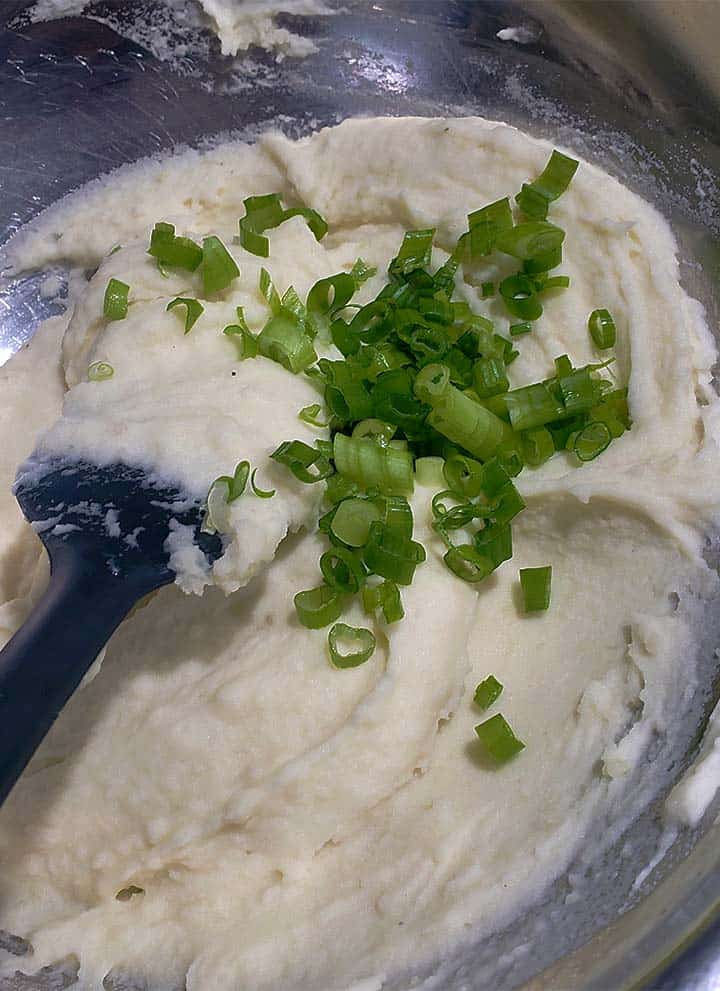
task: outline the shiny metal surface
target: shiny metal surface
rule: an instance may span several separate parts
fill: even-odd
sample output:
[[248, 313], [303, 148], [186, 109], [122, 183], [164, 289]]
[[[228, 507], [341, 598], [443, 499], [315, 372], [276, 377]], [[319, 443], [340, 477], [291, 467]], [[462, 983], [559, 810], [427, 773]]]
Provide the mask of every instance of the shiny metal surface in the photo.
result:
[[[320, 54], [277, 64], [269, 54], [255, 50], [235, 61], [221, 59], [215, 42], [198, 28], [189, 29], [190, 51], [182, 59], [163, 63], [130, 36], [139, 10], [149, 21], [166, 8], [156, 0], [101, 0], [91, 9], [116, 27], [82, 17], [35, 25], [22, 21], [23, 2], [0, 0], [0, 242], [69, 190], [120, 165], [183, 144], [198, 145], [227, 130], [247, 137], [272, 123], [294, 134], [356, 114], [479, 114], [504, 119], [569, 146], [614, 173], [669, 214], [679, 237], [687, 287], [706, 302], [712, 324], [718, 327], [720, 313], [712, 285], [720, 260], [720, 113], [720, 79], [713, 49], [720, 34], [720, 5], [715, 0], [679, 2], [474, 2], [470, 0], [347, 0], [331, 18], [284, 18], [285, 24], [318, 40]], [[685, 833], [646, 883], [632, 890], [638, 871], [653, 855], [660, 832], [654, 807], [597, 862], [578, 866], [588, 875], [582, 900], [569, 899], [566, 881], [557, 882], [543, 904], [507, 931], [448, 960], [433, 987], [454, 991], [519, 987], [616, 991], [624, 987], [709, 991], [720, 986], [720, 855], [714, 806], [697, 835]], [[39, 317], [58, 305], [41, 298], [38, 278], [31, 275], [0, 287], [0, 361], [25, 343]], [[683, 745], [668, 769], [668, 782], [677, 775], [698, 741], [698, 730], [716, 694], [714, 647], [720, 642], [720, 621], [708, 625], [704, 670], [707, 691], [697, 702]], [[508, 26], [527, 28], [528, 44], [498, 40], [497, 31]], [[409, 988], [407, 975], [387, 987]]]

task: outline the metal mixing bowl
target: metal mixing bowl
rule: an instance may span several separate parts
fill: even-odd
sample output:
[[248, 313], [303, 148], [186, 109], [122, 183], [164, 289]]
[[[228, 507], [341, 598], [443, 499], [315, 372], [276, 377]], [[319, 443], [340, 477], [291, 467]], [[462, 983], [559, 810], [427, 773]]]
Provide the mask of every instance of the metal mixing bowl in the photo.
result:
[[[163, 63], [137, 42], [138, 11], [152, 25], [169, 6], [148, 0], [101, 0], [91, 10], [116, 26], [81, 17], [30, 25], [21, 18], [27, 3], [1, 0], [0, 11], [0, 243], [62, 194], [121, 164], [183, 144], [198, 145], [224, 131], [248, 137], [272, 123], [295, 135], [357, 114], [479, 114], [505, 120], [570, 147], [606, 168], [655, 204], [671, 219], [681, 246], [685, 284], [707, 306], [712, 327], [720, 323], [710, 287], [720, 259], [717, 176], [720, 172], [720, 79], [713, 44], [720, 35], [720, 5], [715, 0], [678, 2], [473, 2], [469, 0], [347, 0], [333, 18], [283, 18], [287, 26], [318, 41], [321, 51], [305, 60], [289, 59], [279, 64], [268, 54], [254, 49], [236, 61], [223, 59], [210, 35], [181, 22], [178, 2], [170, 5], [179, 41], [192, 34], [190, 51]], [[716, 989], [720, 978], [720, 861], [716, 803], [695, 832], [685, 831], [643, 885], [632, 887], [640, 869], [653, 856], [660, 830], [655, 806], [601, 858], [576, 865], [588, 877], [583, 900], [568, 899], [564, 880], [553, 886], [544, 903], [510, 929], [444, 963], [436, 986], [450, 991], [528, 987], [617, 991], [625, 987]], [[0, 288], [0, 362], [26, 343], [39, 319], [58, 307], [39, 293], [40, 279], [30, 276]], [[668, 786], [687, 763], [716, 694], [714, 648], [720, 641], [720, 621], [708, 622], [702, 671], [706, 690], [698, 696], [686, 737], [668, 772]], [[498, 30], [522, 26], [524, 43], [497, 39]], [[390, 986], [408, 988], [407, 976]]]

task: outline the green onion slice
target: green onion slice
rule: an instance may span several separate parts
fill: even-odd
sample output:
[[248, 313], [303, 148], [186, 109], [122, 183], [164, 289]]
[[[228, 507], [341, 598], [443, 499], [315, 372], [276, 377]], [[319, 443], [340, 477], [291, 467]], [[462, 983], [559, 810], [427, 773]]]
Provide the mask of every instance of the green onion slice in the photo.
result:
[[542, 305], [538, 298], [537, 289], [532, 278], [523, 273], [518, 273], [504, 279], [500, 284], [500, 293], [509, 312], [523, 321], [535, 321], [542, 315], [543, 309]]
[[452, 547], [444, 554], [444, 561], [449, 570], [458, 577], [469, 583], [477, 583], [486, 578], [494, 569], [493, 560], [479, 551], [471, 543]]
[[311, 484], [322, 480], [330, 476], [333, 470], [327, 457], [319, 450], [297, 440], [283, 442], [271, 455], [271, 458], [277, 462], [286, 466], [298, 480], [306, 484]]
[[353, 279], [357, 289], [377, 273], [377, 268], [373, 266], [369, 266], [362, 258], [358, 258], [351, 269], [350, 275]]
[[552, 566], [541, 567], [520, 569], [519, 576], [525, 612], [545, 611], [549, 606], [551, 594]]
[[272, 316], [263, 328], [257, 338], [258, 349], [261, 355], [277, 362], [294, 374], [300, 373], [318, 360], [311, 339], [306, 335], [298, 318], [282, 306], [280, 312]]
[[329, 427], [330, 420], [325, 420], [320, 418], [322, 408], [321, 404], [311, 404], [302, 408], [298, 414], [299, 419], [307, 424], [322, 429]]
[[130, 289], [129, 285], [112, 277], [108, 282], [104, 296], [104, 301], [103, 310], [105, 319], [112, 321], [122, 320], [127, 316], [128, 310], [128, 297]]
[[482, 399], [491, 397], [509, 391], [509, 381], [507, 375], [505, 361], [501, 358], [489, 357], [479, 359], [475, 364], [473, 370], [474, 388], [477, 395]]
[[237, 307], [238, 319], [238, 323], [226, 326], [223, 331], [223, 334], [233, 339], [238, 346], [238, 352], [241, 360], [257, 357], [259, 350], [256, 336], [251, 333], [245, 321], [242, 307]]
[[372, 632], [368, 629], [351, 627], [343, 623], [336, 623], [329, 632], [328, 640], [330, 659], [333, 666], [339, 669], [346, 669], [356, 667], [366, 662], [373, 655], [376, 645], [376, 641]]
[[521, 336], [530, 333], [532, 330], [532, 324], [529, 322], [522, 322], [511, 325], [509, 329], [510, 335], [513, 337]]
[[240, 242], [245, 249], [261, 257], [269, 257], [269, 240], [262, 235], [265, 231], [276, 228], [285, 221], [295, 216], [303, 216], [318, 242], [324, 237], [328, 229], [326, 222], [315, 210], [308, 208], [283, 208], [279, 194], [267, 194], [248, 198], [243, 201], [246, 213], [239, 223], [240, 231]]
[[298, 618], [302, 625], [309, 629], [319, 629], [329, 625], [337, 620], [343, 610], [344, 600], [342, 594], [329, 586], [325, 585], [316, 588], [299, 592], [294, 597], [294, 604]]
[[591, 421], [576, 434], [573, 445], [573, 449], [578, 458], [583, 462], [591, 461], [604, 451], [609, 445], [612, 439], [611, 431], [606, 423], [599, 421]]
[[473, 700], [475, 705], [483, 711], [487, 710], [501, 696], [504, 686], [492, 675], [488, 675], [477, 687], [475, 691]]
[[545, 221], [527, 221], [502, 232], [497, 238], [496, 245], [497, 249], [522, 261], [538, 258], [561, 247], [565, 238], [565, 232], [557, 226]]
[[385, 493], [401, 495], [409, 494], [413, 491], [414, 481], [412, 456], [408, 451], [398, 450], [389, 446], [383, 448], [373, 440], [363, 437], [349, 437], [341, 433], [336, 433], [333, 443], [335, 464], [338, 472], [354, 481], [363, 488], [376, 488]]
[[613, 318], [607, 309], [595, 309], [590, 315], [588, 321], [588, 328], [592, 339], [596, 347], [600, 350], [606, 350], [615, 346], [616, 340], [616, 326]]
[[350, 547], [363, 547], [367, 541], [372, 523], [381, 519], [381, 511], [374, 502], [366, 499], [358, 498], [348, 498], [339, 503], [330, 523], [330, 530], [337, 539]]
[[362, 591], [362, 599], [365, 612], [369, 615], [375, 615], [378, 609], [381, 609], [386, 623], [396, 622], [404, 618], [404, 610], [399, 589], [395, 583], [385, 579], [379, 585], [366, 585]]
[[328, 586], [344, 594], [352, 594], [357, 593], [365, 582], [366, 570], [360, 557], [348, 548], [335, 546], [324, 553], [320, 559], [320, 568], [324, 579]]
[[177, 297], [167, 304], [166, 310], [169, 311], [178, 306], [184, 306], [186, 310], [184, 325], [184, 333], [188, 334], [198, 319], [204, 311], [202, 304], [197, 299], [189, 298]]
[[197, 243], [186, 237], [176, 236], [174, 225], [160, 222], [156, 224], [151, 234], [150, 246], [147, 253], [156, 258], [159, 264], [183, 269], [189, 271], [196, 271], [203, 259], [203, 250]]
[[390, 262], [389, 271], [393, 276], [407, 276], [415, 270], [425, 268], [430, 265], [433, 239], [435, 234], [435, 229], [423, 229], [405, 233], [403, 242], [397, 256]]
[[416, 567], [426, 559], [426, 552], [422, 545], [401, 535], [381, 522], [375, 522], [371, 524], [368, 540], [363, 550], [363, 559], [370, 572], [381, 576], [401, 585], [411, 585]]
[[531, 467], [538, 467], [547, 461], [555, 452], [553, 437], [549, 430], [544, 427], [538, 427], [527, 431], [522, 436], [522, 453], [524, 462]]
[[497, 241], [504, 232], [512, 228], [513, 221], [509, 198], [504, 198], [473, 212], [468, 215], [468, 233], [460, 239], [464, 246], [458, 248], [463, 253], [463, 247], [473, 262], [489, 254], [496, 246]]
[[446, 483], [452, 492], [462, 498], [471, 499], [477, 497], [483, 491], [484, 471], [481, 463], [467, 456], [460, 454], [454, 454], [445, 460], [443, 472]]
[[220, 239], [215, 236], [203, 238], [203, 257], [201, 271], [203, 282], [203, 289], [205, 297], [225, 290], [240, 273], [239, 269], [233, 257], [227, 250]]
[[523, 184], [521, 192], [516, 196], [516, 201], [523, 212], [529, 217], [539, 220], [544, 220], [547, 216], [549, 204], [557, 199], [568, 187], [578, 167], [578, 161], [571, 158], [554, 149], [543, 171], [531, 184]]
[[268, 499], [274, 497], [276, 493], [276, 489], [270, 490], [264, 490], [258, 487], [255, 480], [258, 469], [257, 466], [252, 472], [250, 482], [253, 493], [259, 498]]
[[103, 381], [112, 378], [114, 374], [114, 368], [110, 363], [100, 360], [91, 363], [88, 367], [88, 379], [91, 381]]
[[497, 714], [475, 727], [475, 731], [485, 751], [494, 759], [499, 762], [504, 762], [515, 756], [525, 748], [525, 744], [517, 737], [508, 723], [501, 714]]

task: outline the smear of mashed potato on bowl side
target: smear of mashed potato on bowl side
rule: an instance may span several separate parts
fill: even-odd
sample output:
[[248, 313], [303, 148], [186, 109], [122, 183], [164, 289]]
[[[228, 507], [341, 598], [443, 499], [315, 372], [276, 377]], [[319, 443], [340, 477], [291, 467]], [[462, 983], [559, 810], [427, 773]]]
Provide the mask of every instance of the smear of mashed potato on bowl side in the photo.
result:
[[[99, 987], [107, 973], [141, 974], [152, 985], [223, 991], [231, 987], [320, 991], [415, 967], [509, 923], [565, 871], [598, 820], [629, 821], [661, 784], [642, 767], [649, 743], [672, 737], [697, 650], [691, 602], [715, 593], [717, 581], [702, 559], [703, 537], [718, 513], [717, 403], [709, 381], [715, 350], [700, 305], [681, 290], [673, 234], [655, 210], [612, 178], [584, 162], [550, 217], [567, 232], [564, 267], [572, 288], [551, 298], [508, 371], [512, 388], [550, 376], [554, 358], [567, 352], [577, 367], [597, 360], [586, 319], [597, 306], [611, 310], [619, 332], [612, 375], [628, 387], [633, 427], [582, 469], [562, 455], [516, 479], [528, 507], [514, 522], [514, 557], [475, 589], [446, 570], [429, 507], [434, 488], [417, 484], [412, 502], [418, 539], [428, 554], [403, 596], [405, 620], [388, 626], [351, 607], [347, 622], [373, 629], [378, 648], [366, 664], [339, 672], [328, 664], [325, 631], [304, 629], [292, 610], [294, 592], [316, 585], [323, 543], [315, 528], [322, 486], [302, 485], [268, 456], [282, 440], [324, 437], [296, 415], [318, 397], [311, 381], [263, 358], [242, 361], [224, 330], [240, 305], [253, 332], [268, 318], [258, 279], [264, 265], [281, 293], [293, 284], [302, 300], [316, 280], [350, 269], [359, 256], [379, 271], [357, 292], [360, 303], [375, 297], [406, 230], [437, 227], [433, 262], [441, 265], [465, 228], [467, 212], [514, 193], [544, 166], [551, 147], [503, 124], [474, 119], [356, 119], [295, 142], [271, 132], [252, 146], [236, 143], [123, 169], [49, 210], [9, 245], [9, 257], [18, 272], [60, 263], [74, 267], [68, 313], [41, 326], [30, 347], [1, 371], [4, 447], [0, 493], [0, 630], [7, 639], [21, 622], [45, 583], [42, 549], [9, 494], [16, 467], [41, 437], [49, 449], [152, 465], [197, 495], [244, 457], [260, 467], [258, 483], [278, 491], [272, 500], [245, 496], [232, 504], [224, 557], [200, 576], [179, 568], [179, 584], [202, 597], [167, 587], [134, 612], [112, 638], [99, 671], [75, 694], [0, 813], [0, 928], [27, 938], [34, 948], [22, 967], [32, 971], [75, 952], [81, 988]], [[199, 273], [160, 270], [146, 251], [152, 225], [161, 219], [189, 237], [221, 236], [241, 271], [229, 289], [209, 301], [189, 334], [168, 300], [202, 295]], [[234, 241], [245, 197], [272, 192], [321, 212], [330, 232], [319, 242], [300, 215], [269, 232], [270, 257], [261, 260]], [[505, 685], [501, 710], [527, 746], [520, 756], [497, 768], [473, 744], [475, 686], [492, 672]], [[480, 285], [508, 274], [494, 258], [456, 277], [456, 293], [504, 331], [511, 322], [500, 298], [481, 299]], [[553, 564], [552, 602], [548, 612], [525, 616], [518, 604], [518, 568]], [[103, 296], [110, 277], [132, 286], [126, 320], [103, 320]], [[88, 383], [87, 366], [99, 359], [113, 365], [112, 379]], [[20, 961], [5, 955], [0, 973], [13, 973]]]

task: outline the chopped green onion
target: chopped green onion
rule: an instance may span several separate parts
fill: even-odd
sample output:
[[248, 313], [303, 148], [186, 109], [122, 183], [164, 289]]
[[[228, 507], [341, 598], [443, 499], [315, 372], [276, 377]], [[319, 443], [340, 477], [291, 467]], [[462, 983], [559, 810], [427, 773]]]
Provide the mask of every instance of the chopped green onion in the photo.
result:
[[395, 276], [407, 276], [416, 269], [426, 268], [431, 262], [432, 244], [436, 229], [413, 230], [404, 234], [403, 242], [397, 256], [391, 262], [389, 268], [390, 273]]
[[331, 504], [335, 504], [339, 503], [345, 499], [353, 497], [359, 494], [360, 490], [358, 485], [350, 479], [336, 473], [326, 478], [326, 488], [325, 497]]
[[[284, 442], [271, 454], [271, 458], [277, 462], [286, 466], [298, 480], [306, 484], [314, 483], [328, 477], [332, 474], [332, 468], [326, 456], [320, 451], [300, 441], [295, 440]], [[311, 467], [315, 471], [310, 471]]]
[[200, 532], [211, 534], [226, 532], [230, 528], [229, 498], [231, 478], [227, 476], [222, 476], [213, 481], [208, 491], [205, 506], [205, 512]]
[[358, 258], [351, 269], [350, 275], [353, 279], [357, 288], [374, 276], [377, 272], [377, 268], [373, 266], [369, 266], [362, 258]]
[[324, 237], [328, 229], [326, 222], [316, 211], [309, 208], [297, 208], [287, 209], [283, 208], [279, 193], [248, 197], [243, 202], [246, 212], [245, 216], [240, 219], [240, 242], [245, 249], [261, 257], [269, 257], [269, 240], [262, 235], [264, 231], [276, 228], [285, 221], [295, 216], [303, 216], [318, 242]]
[[484, 471], [481, 463], [462, 454], [454, 454], [445, 460], [443, 472], [445, 480], [451, 491], [460, 497], [471, 499], [477, 497], [483, 491]]
[[506, 372], [505, 362], [500, 358], [489, 357], [480, 359], [476, 362], [473, 371], [475, 393], [482, 399], [509, 391], [509, 383]]
[[415, 476], [418, 484], [429, 487], [442, 484], [445, 459], [433, 456], [427, 456], [416, 459], [415, 464]]
[[531, 278], [523, 273], [518, 273], [504, 279], [500, 284], [500, 293], [509, 312], [524, 321], [534, 321], [542, 315], [543, 309], [542, 305], [538, 298], [536, 286]]
[[184, 325], [184, 333], [188, 334], [198, 319], [204, 311], [202, 304], [196, 299], [190, 298], [176, 297], [167, 305], [166, 310], [169, 311], [178, 306], [184, 306], [186, 310]]
[[273, 315], [278, 315], [282, 309], [282, 301], [275, 287], [269, 272], [263, 267], [260, 272], [259, 279], [259, 286], [261, 293], [264, 297], [269, 305]]
[[388, 446], [384, 448], [371, 439], [350, 437], [338, 432], [333, 441], [335, 464], [338, 472], [354, 481], [363, 488], [377, 488], [384, 493], [401, 495], [412, 493], [414, 484], [413, 469], [413, 460], [410, 452], [398, 450]]
[[537, 383], [507, 392], [504, 397], [513, 428], [518, 431], [533, 429], [567, 417], [568, 415], [564, 402], [556, 397], [544, 383]]
[[492, 282], [483, 282], [481, 285], [481, 298], [484, 299], [492, 297], [495, 293], [495, 284]]
[[494, 759], [499, 762], [503, 762], [513, 757], [525, 748], [525, 744], [518, 739], [510, 726], [501, 714], [497, 714], [475, 727], [475, 731], [486, 752]]
[[474, 536], [474, 541], [476, 548], [493, 562], [494, 569], [513, 557], [512, 532], [510, 525], [499, 525], [491, 524], [476, 532]]
[[507, 230], [512, 228], [513, 221], [509, 198], [504, 198], [473, 212], [468, 215], [468, 234], [463, 236], [465, 249], [469, 254], [471, 260], [475, 261], [488, 254], [495, 248], [498, 238]]
[[399, 535], [408, 539], [412, 537], [414, 526], [414, 520], [412, 510], [406, 498], [402, 496], [388, 495], [376, 496], [373, 501], [379, 511], [379, 517], [388, 529]]
[[295, 316], [289, 311], [283, 309], [280, 313], [271, 317], [257, 337], [257, 341], [260, 354], [280, 364], [295, 375], [316, 362], [317, 356], [310, 338], [305, 334], [301, 325]]
[[320, 559], [320, 568], [327, 585], [339, 592], [346, 594], [352, 594], [357, 593], [365, 582], [366, 570], [360, 557], [355, 553], [347, 548], [335, 546], [325, 552]]
[[116, 321], [124, 319], [127, 315], [128, 311], [128, 298], [130, 286], [112, 277], [108, 282], [104, 296], [104, 303], [103, 310], [105, 319], [112, 321]]
[[471, 543], [452, 547], [444, 555], [445, 564], [454, 575], [469, 583], [476, 583], [486, 578], [494, 569], [494, 565], [491, 559], [479, 551]]
[[[328, 639], [330, 658], [332, 665], [339, 669], [346, 669], [356, 667], [366, 662], [372, 655], [376, 646], [376, 641], [372, 632], [364, 628], [355, 628], [342, 623], [336, 623], [330, 630]], [[350, 645], [355, 646], [356, 650], [349, 650]]]
[[538, 293], [556, 289], [566, 289], [570, 287], [571, 281], [569, 276], [557, 275], [559, 276], [549, 276], [541, 275], [534, 277], [535, 286]]
[[503, 492], [510, 482], [510, 477], [504, 466], [500, 463], [498, 459], [492, 459], [483, 466], [483, 477], [482, 490], [489, 499], [494, 498]]
[[599, 399], [598, 384], [592, 377], [590, 370], [587, 366], [560, 378], [559, 383], [566, 411], [568, 416], [589, 410]]
[[260, 498], [267, 499], [271, 498], [276, 494], [276, 490], [264, 490], [258, 487], [255, 480], [258, 469], [257, 466], [252, 472], [250, 482], [253, 493]]
[[415, 379], [414, 387], [415, 395], [424, 402], [432, 403], [442, 397], [450, 386], [450, 370], [446, 365], [431, 364], [424, 367]]
[[316, 588], [299, 592], [294, 597], [294, 603], [298, 617], [302, 625], [309, 629], [319, 629], [329, 625], [339, 618], [344, 604], [343, 595], [334, 589], [324, 585]]
[[565, 232], [557, 226], [545, 221], [527, 221], [502, 232], [498, 237], [496, 243], [496, 248], [502, 252], [510, 255], [523, 261], [538, 258], [561, 247], [565, 238]]
[[599, 421], [591, 421], [576, 434], [573, 445], [573, 449], [578, 458], [584, 463], [594, 459], [608, 447], [612, 439], [612, 435], [606, 423]]
[[203, 260], [203, 249], [196, 243], [189, 238], [176, 236], [174, 225], [160, 222], [156, 224], [152, 232], [148, 253], [157, 259], [160, 264], [195, 272]]
[[[429, 366], [418, 375], [415, 384], [416, 395], [425, 399], [432, 405], [432, 410], [427, 419], [427, 423], [448, 439], [464, 448], [470, 453], [483, 460], [490, 458], [501, 444], [512, 439], [513, 435], [509, 426], [484, 407], [464, 394], [454, 386], [447, 384], [447, 369], [442, 366]], [[445, 382], [444, 388], [440, 387]]]
[[546, 273], [550, 270], [557, 267], [562, 263], [563, 257], [562, 245], [542, 253], [532, 258], [524, 260], [523, 265], [523, 271], [529, 275], [537, 275]]
[[595, 345], [600, 350], [606, 350], [615, 346], [616, 340], [616, 326], [613, 318], [607, 309], [595, 309], [590, 315], [588, 321], [588, 326], [590, 334]]
[[375, 418], [368, 418], [357, 423], [353, 429], [352, 436], [356, 438], [359, 437], [366, 437], [374, 440], [382, 447], [387, 447], [397, 431], [397, 427]]
[[333, 516], [330, 526], [330, 530], [342, 543], [352, 547], [363, 547], [368, 539], [371, 524], [381, 518], [381, 513], [378, 507], [370, 500], [359, 498], [349, 498], [340, 502]]
[[529, 322], [521, 322], [510, 326], [509, 331], [512, 337], [522, 336], [531, 332], [532, 330], [532, 324]]
[[550, 602], [551, 592], [552, 566], [520, 569], [519, 574], [525, 613], [547, 610]]
[[524, 509], [526, 505], [522, 497], [516, 487], [509, 481], [503, 488], [499, 494], [499, 501], [497, 506], [493, 509], [492, 517], [496, 524], [500, 526], [506, 526], [519, 513]]
[[411, 585], [416, 567], [426, 559], [426, 553], [422, 545], [397, 533], [379, 521], [371, 524], [368, 540], [363, 551], [363, 559], [370, 572], [381, 576], [401, 585]]
[[474, 695], [474, 704], [484, 711], [488, 709], [499, 698], [503, 691], [503, 685], [492, 675], [490, 675], [477, 686]]
[[238, 315], [238, 324], [230, 325], [224, 328], [223, 334], [234, 339], [239, 346], [239, 355], [242, 360], [250, 358], [255, 358], [258, 354], [258, 347], [257, 338], [250, 331], [244, 319], [242, 307], [237, 307]]
[[556, 373], [558, 379], [571, 375], [573, 371], [573, 367], [567, 353], [556, 358], [554, 362]]
[[201, 271], [203, 283], [204, 296], [208, 296], [220, 292], [229, 286], [233, 280], [239, 276], [240, 272], [235, 260], [225, 247], [220, 239], [215, 236], [203, 238], [203, 257]]
[[524, 462], [531, 467], [538, 467], [548, 460], [556, 452], [552, 435], [546, 427], [537, 427], [522, 434], [522, 453]]
[[320, 418], [322, 408], [321, 404], [312, 404], [302, 408], [298, 414], [300, 420], [312, 426], [322, 429], [329, 427], [329, 422]]
[[206, 533], [225, 532], [229, 527], [229, 513], [227, 506], [242, 496], [246, 488], [251, 464], [246, 460], [242, 460], [237, 464], [233, 476], [221, 476], [215, 479], [211, 485], [206, 500], [206, 513], [201, 529]]
[[557, 199], [568, 187], [578, 167], [577, 161], [553, 149], [552, 154], [543, 171], [531, 184], [523, 184], [521, 192], [516, 196], [516, 201], [521, 209], [527, 216], [539, 220], [544, 220], [547, 216], [549, 204]]
[[400, 592], [396, 584], [388, 579], [377, 585], [366, 585], [362, 591], [362, 599], [365, 612], [369, 615], [374, 615], [378, 608], [382, 609], [384, 619], [386, 623], [396, 622], [405, 617]]
[[309, 314], [316, 317], [329, 317], [346, 306], [356, 291], [357, 283], [352, 274], [341, 273], [337, 275], [322, 279], [315, 283], [308, 294], [306, 306]]
[[89, 366], [87, 374], [90, 381], [103, 381], [112, 378], [114, 374], [114, 368], [110, 363], [100, 360], [92, 362]]

